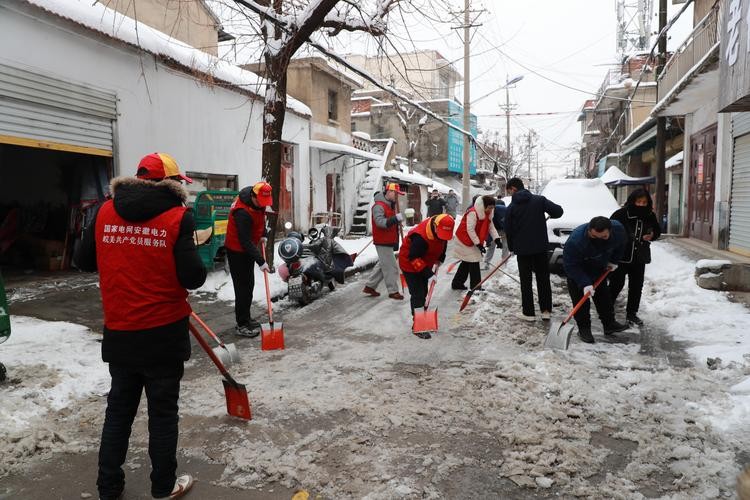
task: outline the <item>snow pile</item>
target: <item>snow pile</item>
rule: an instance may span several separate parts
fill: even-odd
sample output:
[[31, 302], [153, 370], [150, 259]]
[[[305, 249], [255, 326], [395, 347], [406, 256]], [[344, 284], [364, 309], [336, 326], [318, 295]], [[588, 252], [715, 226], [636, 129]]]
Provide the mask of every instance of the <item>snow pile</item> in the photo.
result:
[[0, 477], [9, 468], [19, 462], [44, 450], [77, 450], [79, 446], [54, 429], [54, 420], [48, 415], [80, 410], [80, 401], [90, 396], [101, 396], [109, 390], [109, 376], [107, 366], [101, 361], [100, 346], [95, 335], [86, 327], [64, 322], [48, 322], [26, 317], [12, 316], [12, 335], [0, 350], [0, 361], [7, 366], [9, 381], [0, 386], [0, 456], [4, 457], [0, 463]]
[[[142, 23], [138, 22], [111, 9], [102, 4], [85, 0], [25, 0], [28, 2], [50, 12], [117, 39], [133, 45], [153, 54], [166, 57], [192, 69], [258, 94], [264, 83], [259, 76], [188, 45], [170, 36]], [[310, 107], [287, 95], [287, 104], [288, 108], [304, 116], [313, 116]]]
[[704, 268], [713, 269], [722, 268], [722, 267], [731, 265], [733, 263], [728, 260], [720, 260], [704, 259], [700, 259], [695, 264], [695, 268], [698, 269], [706, 269]]

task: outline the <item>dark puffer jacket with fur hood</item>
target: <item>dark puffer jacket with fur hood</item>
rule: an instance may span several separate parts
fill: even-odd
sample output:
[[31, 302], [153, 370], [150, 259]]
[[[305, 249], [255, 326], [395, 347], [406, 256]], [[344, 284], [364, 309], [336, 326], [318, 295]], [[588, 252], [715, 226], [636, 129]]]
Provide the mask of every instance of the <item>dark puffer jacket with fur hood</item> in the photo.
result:
[[[146, 330], [132, 331], [115, 331], [104, 327], [104, 335], [102, 343], [102, 358], [106, 362], [138, 366], [148, 366], [177, 361], [185, 361], [191, 356], [187, 317], [174, 323]], [[111, 181], [110, 190], [116, 212], [127, 221], [140, 222], [148, 220], [170, 209], [186, 203], [188, 192], [179, 182], [166, 179], [159, 182], [148, 181], [132, 177], [118, 177]], [[178, 281], [184, 288], [193, 289], [200, 287], [205, 281], [207, 275], [194, 242], [195, 221], [191, 210], [187, 210], [181, 222], [179, 235], [174, 247], [174, 255]], [[74, 256], [74, 263], [80, 270], [97, 271], [95, 235], [96, 215], [84, 230], [80, 246]]]

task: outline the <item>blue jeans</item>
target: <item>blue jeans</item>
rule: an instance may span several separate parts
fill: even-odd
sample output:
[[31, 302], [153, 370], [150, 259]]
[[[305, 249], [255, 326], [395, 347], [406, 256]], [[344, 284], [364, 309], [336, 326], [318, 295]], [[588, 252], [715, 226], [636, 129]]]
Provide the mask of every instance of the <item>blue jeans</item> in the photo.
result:
[[142, 393], [145, 388], [148, 406], [149, 452], [152, 466], [151, 479], [151, 494], [155, 498], [167, 497], [172, 491], [176, 478], [176, 450], [178, 438], [178, 404], [180, 381], [184, 372], [184, 364], [180, 361], [164, 365], [149, 367], [134, 367], [110, 363], [109, 370], [112, 378], [99, 452], [99, 468], [97, 482], [99, 494], [102, 499], [117, 498], [123, 491], [125, 482], [122, 467], [125, 461], [132, 424], [136, 415]]

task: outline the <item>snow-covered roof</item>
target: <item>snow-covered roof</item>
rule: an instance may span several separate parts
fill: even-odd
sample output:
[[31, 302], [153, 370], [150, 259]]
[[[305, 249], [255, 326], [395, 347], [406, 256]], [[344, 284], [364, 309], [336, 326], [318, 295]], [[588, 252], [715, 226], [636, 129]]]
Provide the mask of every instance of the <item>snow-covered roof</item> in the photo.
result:
[[[382, 175], [385, 178], [390, 178], [407, 183], [423, 185], [432, 189], [436, 189], [442, 193], [448, 193], [452, 188], [440, 182], [415, 172], [413, 173], [404, 172], [400, 170], [385, 170]], [[401, 167], [406, 168], [406, 165], [401, 165]]]
[[683, 163], [684, 155], [684, 151], [680, 151], [680, 152], [674, 155], [668, 159], [665, 163], [665, 168], [670, 168], [678, 165], [682, 163]]
[[351, 134], [352, 136], [369, 141], [371, 140], [371, 136], [367, 133], [362, 131], [353, 131]]
[[604, 174], [600, 178], [602, 182], [609, 186], [614, 185], [624, 185], [647, 184], [655, 183], [655, 177], [633, 177], [628, 175], [623, 172], [616, 166], [610, 166]]
[[369, 160], [381, 160], [383, 159], [382, 155], [361, 150], [348, 145], [317, 140], [311, 140], [309, 143], [310, 148], [313, 148], [322, 150], [356, 157]]
[[[28, 3], [60, 17], [67, 19], [90, 29], [139, 48], [152, 54], [170, 59], [181, 65], [194, 71], [208, 75], [214, 79], [222, 81], [240, 90], [260, 96], [264, 81], [256, 74], [229, 63], [177, 40], [164, 33], [106, 7], [101, 3], [94, 3], [90, 0], [24, 0]], [[312, 116], [311, 108], [288, 95], [287, 100], [288, 109], [305, 116]]]

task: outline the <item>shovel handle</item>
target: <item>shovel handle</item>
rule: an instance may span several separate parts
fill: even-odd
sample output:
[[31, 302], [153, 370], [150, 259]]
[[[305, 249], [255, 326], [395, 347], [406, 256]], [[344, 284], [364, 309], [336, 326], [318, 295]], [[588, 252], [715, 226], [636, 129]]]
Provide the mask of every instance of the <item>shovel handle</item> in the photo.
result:
[[[269, 317], [269, 321], [270, 325], [273, 325], [272, 305], [271, 301], [269, 281], [268, 272], [264, 270], [263, 272], [264, 276], [267, 305]], [[265, 243], [262, 243], [262, 252], [265, 258], [266, 252], [266, 248]]]
[[433, 292], [434, 289], [436, 284], [436, 280], [432, 280], [430, 284], [426, 302], [424, 308], [425, 312], [429, 307], [429, 306]]
[[197, 322], [203, 329], [205, 331], [219, 344], [219, 346], [226, 349], [226, 347], [222, 340], [218, 337], [202, 319], [193, 311], [191, 313], [191, 318]]
[[217, 367], [222, 375], [229, 381], [234, 384], [237, 384], [228, 372], [226, 368], [207, 343], [201, 334], [193, 324], [189, 321], [188, 325], [191, 332], [205, 352], [207, 353], [209, 357]]
[[354, 259], [356, 259], [356, 256], [358, 256], [362, 254], [369, 246], [369, 245], [373, 243], [374, 239], [370, 239], [370, 241], [364, 245], [362, 249], [358, 252], [353, 255], [355, 255]]
[[[590, 293], [587, 292], [578, 302], [573, 309], [562, 323], [561, 326], [565, 324], [570, 321], [583, 305], [590, 297]], [[608, 267], [599, 278], [594, 282], [593, 286], [595, 290], [604, 280], [610, 271]]]

